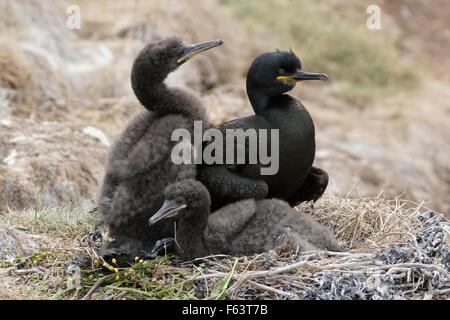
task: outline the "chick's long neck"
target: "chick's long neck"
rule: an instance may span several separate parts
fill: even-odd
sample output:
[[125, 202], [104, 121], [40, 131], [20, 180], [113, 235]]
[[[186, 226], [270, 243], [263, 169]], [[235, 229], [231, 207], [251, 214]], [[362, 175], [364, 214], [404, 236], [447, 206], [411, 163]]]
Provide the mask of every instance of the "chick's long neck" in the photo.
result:
[[176, 240], [180, 247], [182, 257], [190, 258], [194, 257], [198, 257], [206, 254], [205, 249], [206, 251], [203, 241], [203, 232], [206, 228], [209, 210], [208, 208], [204, 208], [200, 209], [196, 209], [196, 214], [185, 218], [181, 218], [177, 224]]
[[145, 108], [151, 111], [155, 112], [159, 114], [166, 110], [170, 110], [169, 107], [174, 106], [173, 98], [169, 88], [168, 88], [164, 82], [164, 79], [160, 80], [155, 77], [152, 78], [146, 77], [138, 71], [132, 84], [134, 92], [138, 99]]

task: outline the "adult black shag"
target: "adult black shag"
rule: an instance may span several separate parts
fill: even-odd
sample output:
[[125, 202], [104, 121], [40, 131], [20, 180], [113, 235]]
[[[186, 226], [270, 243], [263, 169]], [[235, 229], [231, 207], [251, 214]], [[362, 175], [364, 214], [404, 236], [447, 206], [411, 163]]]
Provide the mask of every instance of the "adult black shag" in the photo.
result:
[[184, 90], [167, 87], [164, 82], [167, 76], [181, 65], [197, 54], [222, 44], [221, 39], [186, 46], [179, 38], [170, 38], [159, 42], [147, 45], [139, 54], [133, 64], [131, 75], [131, 84], [137, 98], [146, 109], [135, 117], [115, 142], [110, 151], [98, 205], [99, 209], [109, 230], [109, 234], [114, 240], [105, 246], [101, 253], [105, 255], [122, 256], [126, 259], [136, 256], [142, 256], [151, 250], [156, 241], [171, 234], [173, 226], [170, 220], [149, 229], [147, 222], [149, 216], [157, 210], [163, 202], [162, 190], [169, 184], [181, 180], [195, 177], [195, 166], [189, 164], [175, 165], [170, 158], [171, 151], [175, 143], [171, 141], [171, 135], [174, 129], [186, 128], [192, 134], [194, 120], [207, 121], [207, 116], [199, 99]]
[[212, 254], [249, 255], [266, 251], [282, 245], [302, 251], [320, 249], [325, 249], [333, 251], [341, 251], [341, 248], [329, 229], [317, 223], [306, 215], [291, 208], [288, 203], [277, 199], [267, 199], [259, 200], [249, 199], [227, 205], [210, 215], [210, 198], [208, 190], [197, 180], [188, 179], [168, 186], [164, 191], [165, 201], [161, 209], [149, 219], [149, 225], [154, 226], [168, 218], [177, 218], [176, 239], [178, 253], [182, 260], [187, 260]]
[[[292, 206], [304, 201], [312, 200], [316, 201], [324, 192], [328, 183], [328, 176], [325, 171], [312, 166], [315, 156], [315, 128], [312, 118], [301, 102], [286, 93], [294, 88], [297, 82], [307, 80], [326, 80], [328, 75], [321, 73], [314, 73], [303, 71], [300, 59], [292, 52], [277, 51], [263, 54], [255, 59], [248, 72], [247, 79], [247, 93], [254, 111], [255, 115], [234, 120], [221, 124], [217, 128], [226, 136], [226, 129], [279, 129], [279, 171], [273, 175], [261, 175], [261, 168], [265, 166], [260, 161], [256, 164], [214, 165], [203, 165], [198, 170], [198, 179], [203, 182], [211, 193], [213, 209], [238, 200], [248, 198], [260, 199], [265, 198], [278, 198], [288, 201]], [[248, 159], [248, 144], [246, 150], [246, 159]], [[272, 143], [269, 136], [268, 146]]]

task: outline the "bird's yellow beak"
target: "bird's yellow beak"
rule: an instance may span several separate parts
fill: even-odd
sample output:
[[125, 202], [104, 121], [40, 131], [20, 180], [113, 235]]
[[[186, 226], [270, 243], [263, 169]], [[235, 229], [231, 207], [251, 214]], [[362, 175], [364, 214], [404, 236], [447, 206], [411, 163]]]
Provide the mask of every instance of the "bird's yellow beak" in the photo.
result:
[[276, 79], [279, 80], [283, 80], [291, 82], [296, 82], [296, 80], [294, 80], [292, 76], [277, 76]]
[[290, 75], [281, 75], [276, 77], [277, 80], [283, 80], [293, 82], [297, 82], [305, 80], [327, 80], [328, 76], [327, 75], [323, 73], [319, 73], [309, 72], [301, 70], [297, 70], [294, 74]]
[[188, 45], [185, 45], [184, 49], [181, 56], [177, 61], [178, 65], [180, 65], [184, 63], [192, 58], [197, 55], [208, 50], [221, 45], [223, 44], [223, 41], [219, 39], [216, 40], [208, 41], [200, 43]]

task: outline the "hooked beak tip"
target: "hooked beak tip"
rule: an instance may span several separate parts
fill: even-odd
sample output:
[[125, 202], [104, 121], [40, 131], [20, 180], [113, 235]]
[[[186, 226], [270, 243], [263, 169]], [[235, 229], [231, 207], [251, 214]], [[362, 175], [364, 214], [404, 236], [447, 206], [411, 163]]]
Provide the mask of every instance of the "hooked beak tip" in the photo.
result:
[[190, 45], [186, 45], [186, 51], [183, 56], [178, 59], [177, 62], [180, 65], [184, 63], [192, 58], [196, 55], [204, 52], [215, 47], [219, 46], [223, 44], [223, 40], [219, 39], [215, 39], [217, 40], [208, 41], [200, 43]]
[[178, 212], [186, 207], [186, 203], [178, 203], [174, 201], [169, 200], [165, 200], [162, 206], [154, 215], [149, 218], [148, 223], [149, 226], [152, 226], [158, 222], [158, 221], [176, 216]]
[[308, 72], [309, 71], [299, 70], [294, 74], [292, 76], [293, 80], [297, 81], [296, 82], [300, 81], [311, 80], [328, 80], [328, 75], [324, 73]]

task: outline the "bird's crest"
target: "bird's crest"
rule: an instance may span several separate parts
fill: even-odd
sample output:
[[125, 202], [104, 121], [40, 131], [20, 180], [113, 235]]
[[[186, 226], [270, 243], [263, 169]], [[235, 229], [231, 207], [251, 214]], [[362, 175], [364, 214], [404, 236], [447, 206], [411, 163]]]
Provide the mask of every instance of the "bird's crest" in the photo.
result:
[[296, 54], [292, 49], [292, 47], [290, 47], [289, 50], [289, 52], [293, 55], [298, 56]]

